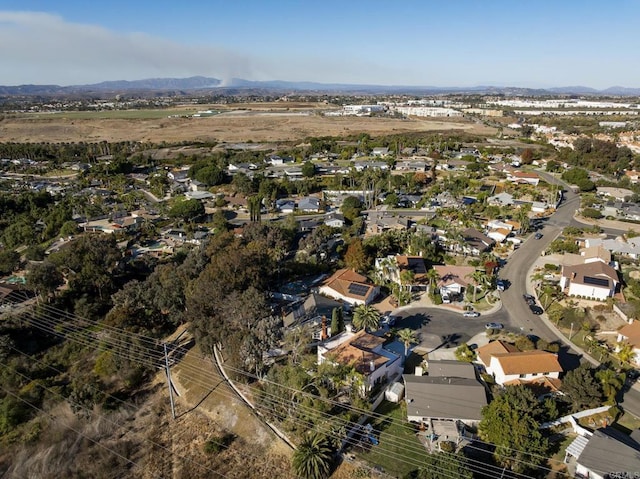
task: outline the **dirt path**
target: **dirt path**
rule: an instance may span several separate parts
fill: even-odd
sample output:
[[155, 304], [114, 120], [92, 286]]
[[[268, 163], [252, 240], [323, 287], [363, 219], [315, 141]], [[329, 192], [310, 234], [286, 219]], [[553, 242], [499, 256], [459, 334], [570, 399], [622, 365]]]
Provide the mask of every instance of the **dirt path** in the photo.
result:
[[242, 402], [219, 374], [212, 362], [204, 359], [197, 345], [189, 351], [172, 370], [172, 378], [179, 396], [176, 400], [176, 412], [178, 416], [187, 415], [193, 411], [197, 410], [206, 414], [223, 429], [230, 431], [242, 438], [250, 444], [267, 449], [271, 453], [290, 455], [291, 451], [284, 443], [267, 429], [262, 423]]

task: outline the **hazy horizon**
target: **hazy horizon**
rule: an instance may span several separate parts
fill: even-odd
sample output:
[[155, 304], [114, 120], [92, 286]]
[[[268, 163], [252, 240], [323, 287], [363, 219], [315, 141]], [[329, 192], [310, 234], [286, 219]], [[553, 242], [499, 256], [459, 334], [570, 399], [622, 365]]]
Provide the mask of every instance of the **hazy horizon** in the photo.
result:
[[394, 6], [381, 1], [352, 1], [345, 4], [332, 0], [316, 4], [283, 0], [272, 5], [255, 0], [233, 3], [214, 1], [193, 5], [164, 5], [148, 0], [129, 2], [118, 0], [105, 4], [67, 0], [53, 5], [43, 0], [29, 1], [30, 11], [23, 11], [24, 2], [7, 0], [0, 11], [0, 52], [3, 63], [0, 85], [40, 84], [77, 85], [109, 81], [206, 76], [227, 81], [233, 77], [256, 81], [285, 81], [396, 86], [473, 87], [482, 85], [535, 88], [577, 86], [604, 89], [614, 86], [640, 87], [640, 65], [633, 60], [640, 45], [634, 23], [640, 15], [640, 3], [629, 0], [615, 0], [605, 5], [592, 1], [555, 3], [545, 0], [530, 4], [496, 1], [484, 3], [461, 0], [450, 4], [410, 2]]

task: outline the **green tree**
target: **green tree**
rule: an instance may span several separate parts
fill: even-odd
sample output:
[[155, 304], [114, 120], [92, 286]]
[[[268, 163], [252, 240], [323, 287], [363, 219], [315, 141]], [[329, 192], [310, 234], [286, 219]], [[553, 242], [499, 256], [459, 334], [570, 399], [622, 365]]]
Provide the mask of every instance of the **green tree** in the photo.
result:
[[579, 411], [598, 406], [603, 401], [603, 394], [601, 384], [596, 378], [595, 370], [586, 364], [581, 364], [579, 367], [568, 372], [564, 377], [561, 388], [566, 397], [570, 400], [573, 411]]
[[380, 314], [376, 308], [370, 305], [361, 304], [354, 309], [353, 316], [353, 325], [358, 329], [363, 329], [367, 331], [376, 331], [380, 325]]
[[169, 210], [169, 216], [176, 218], [179, 218], [185, 221], [190, 222], [199, 216], [203, 215], [205, 211], [204, 205], [201, 201], [194, 199], [187, 199], [176, 202]]
[[531, 389], [521, 386], [507, 386], [491, 403], [482, 409], [482, 419], [479, 425], [479, 432], [482, 439], [497, 445], [493, 455], [499, 464], [518, 473], [524, 473], [543, 463], [549, 450], [549, 443], [542, 435], [539, 430], [540, 423], [548, 418], [549, 413], [544, 404], [538, 401]]
[[403, 343], [404, 347], [404, 354], [405, 358], [407, 357], [408, 349], [411, 344], [417, 342], [417, 338], [416, 333], [413, 329], [405, 328], [400, 330], [397, 334], [398, 340]]
[[45, 261], [41, 263], [36, 263], [31, 266], [27, 273], [27, 281], [41, 297], [48, 299], [49, 295], [54, 295], [58, 287], [62, 285], [64, 281], [63, 276], [57, 267], [52, 263], [48, 261]]
[[358, 238], [354, 238], [349, 244], [345, 256], [345, 266], [354, 270], [357, 272], [363, 272], [367, 270], [368, 262], [363, 246], [362, 241]]
[[627, 342], [621, 342], [617, 344], [617, 355], [620, 360], [624, 363], [630, 363], [634, 359], [635, 353], [633, 347]]
[[617, 373], [616, 371], [610, 368], [605, 368], [603, 369], [599, 369], [596, 373], [596, 377], [600, 383], [604, 395], [607, 399], [607, 403], [612, 405], [616, 404], [616, 396], [621, 391], [625, 381], [625, 375]]
[[326, 438], [317, 433], [313, 433], [305, 436], [298, 446], [293, 455], [292, 462], [293, 470], [296, 475], [303, 479], [322, 479], [328, 477], [331, 467], [331, 450]]
[[303, 164], [301, 169], [302, 173], [302, 175], [306, 178], [310, 178], [314, 176], [315, 176], [315, 170], [316, 172], [315, 166], [312, 162], [308, 161]]
[[7, 275], [12, 273], [16, 269], [20, 262], [20, 255], [15, 251], [11, 249], [6, 249], [8, 250], [0, 251], [0, 275]]
[[436, 453], [434, 454], [427, 454], [425, 461], [425, 465], [419, 469], [413, 477], [417, 479], [442, 479], [446, 478], [467, 479], [473, 479], [473, 474], [469, 467], [466, 457], [461, 453]]
[[456, 349], [455, 354], [456, 359], [460, 361], [465, 362], [471, 363], [471, 362], [475, 361], [477, 355], [475, 351], [469, 347], [468, 343], [464, 343]]
[[477, 298], [477, 291], [480, 285], [486, 284], [488, 280], [488, 276], [485, 271], [481, 270], [475, 270], [470, 276], [474, 282], [473, 299], [474, 304]]
[[349, 196], [342, 202], [341, 210], [346, 219], [353, 223], [360, 214], [363, 208], [362, 201], [357, 197], [353, 196]]
[[337, 307], [332, 310], [331, 332], [331, 336], [334, 336], [344, 331], [345, 328], [344, 323], [343, 315], [343, 311], [341, 307]]
[[225, 173], [219, 168], [215, 166], [211, 165], [200, 169], [196, 171], [195, 175], [195, 179], [200, 182], [208, 186], [214, 186], [223, 183], [225, 179]]

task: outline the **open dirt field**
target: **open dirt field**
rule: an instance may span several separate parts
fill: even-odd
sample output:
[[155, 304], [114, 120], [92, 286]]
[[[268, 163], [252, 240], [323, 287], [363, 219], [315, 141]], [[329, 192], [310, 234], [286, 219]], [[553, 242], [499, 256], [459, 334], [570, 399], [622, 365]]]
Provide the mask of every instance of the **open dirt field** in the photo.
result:
[[[400, 119], [360, 117], [326, 117], [309, 108], [249, 108], [223, 112], [215, 116], [196, 118], [125, 118], [106, 118], [98, 113], [83, 116], [59, 114], [8, 117], [0, 121], [0, 142], [66, 142], [131, 141], [168, 142], [213, 140], [227, 142], [266, 142], [298, 140], [310, 136], [341, 136], [365, 132], [374, 136], [407, 132], [451, 131], [456, 130], [481, 135], [491, 136], [497, 133], [495, 129], [460, 119]], [[216, 105], [202, 107], [215, 109]]]

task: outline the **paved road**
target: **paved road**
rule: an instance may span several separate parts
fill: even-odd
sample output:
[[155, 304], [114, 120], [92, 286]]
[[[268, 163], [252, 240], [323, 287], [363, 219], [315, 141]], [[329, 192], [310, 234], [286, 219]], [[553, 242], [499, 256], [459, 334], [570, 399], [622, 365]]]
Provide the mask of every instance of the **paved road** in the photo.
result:
[[[395, 325], [400, 328], [409, 327], [419, 332], [419, 338], [423, 347], [434, 349], [441, 347], [454, 347], [467, 341], [485, 329], [484, 325], [488, 322], [502, 322], [507, 330], [534, 335], [549, 341], [559, 340], [564, 344], [559, 354], [560, 361], [566, 371], [575, 368], [581, 360], [581, 355], [567, 339], [557, 333], [539, 316], [533, 314], [523, 299], [523, 293], [533, 293], [528, 288], [528, 272], [543, 250], [562, 232], [563, 228], [570, 225], [586, 226], [573, 218], [580, 205], [580, 196], [570, 191], [566, 191], [566, 184], [547, 173], [540, 172], [540, 176], [549, 182], [565, 186], [564, 200], [552, 216], [540, 222], [539, 232], [543, 234], [542, 238], [537, 240], [531, 236], [513, 253], [500, 273], [500, 277], [508, 282], [508, 288], [501, 293], [502, 307], [498, 312], [476, 318], [464, 318], [461, 313], [452, 312], [438, 308], [412, 308], [394, 313], [402, 318]], [[624, 394], [621, 403], [625, 409], [640, 418], [640, 390], [633, 388]], [[606, 229], [605, 234], [621, 234], [622, 230]]]
[[440, 308], [430, 308], [418, 307], [398, 311], [393, 314], [399, 318], [394, 325], [395, 329], [409, 328], [418, 332], [418, 338], [420, 342], [420, 347], [429, 350], [445, 347], [449, 348], [458, 346], [464, 343], [468, 343], [471, 338], [480, 333], [485, 331], [485, 323], [490, 322], [501, 322], [510, 330], [510, 319], [508, 313], [503, 311], [490, 315], [473, 318], [464, 317], [461, 312], [447, 310]]

